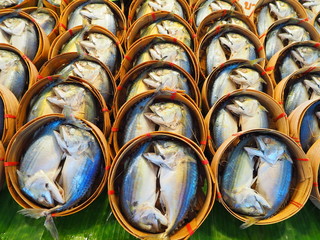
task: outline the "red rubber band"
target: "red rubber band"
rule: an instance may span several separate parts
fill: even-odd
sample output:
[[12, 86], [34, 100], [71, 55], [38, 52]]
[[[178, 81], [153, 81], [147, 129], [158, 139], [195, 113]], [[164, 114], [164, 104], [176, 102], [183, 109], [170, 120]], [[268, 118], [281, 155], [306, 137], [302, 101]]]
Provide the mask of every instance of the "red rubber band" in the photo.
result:
[[62, 23], [60, 23], [60, 26], [66, 30], [67, 30], [67, 27]]
[[237, 133], [232, 134], [232, 136], [237, 136], [237, 137], [242, 135], [243, 134], [239, 132]]
[[261, 74], [261, 76], [263, 76], [267, 74], [266, 70], [265, 72], [264, 70]]
[[302, 74], [306, 74], [309, 73], [315, 69], [317, 68], [315, 67], [310, 67]]
[[206, 159], [205, 159], [201, 161], [203, 165], [209, 164], [209, 161]]
[[146, 133], [145, 136], [149, 138], [152, 138], [152, 135], [150, 133]]
[[176, 65], [172, 62], [169, 62], [169, 65], [172, 67]]
[[260, 46], [257, 50], [257, 52], [259, 52], [265, 48], [262, 46]]
[[312, 46], [315, 47], [316, 47], [316, 48], [320, 46], [320, 43], [318, 41], [317, 43]]
[[51, 76], [47, 76], [47, 78], [49, 81], [53, 81], [53, 78]]
[[222, 13], [222, 17], [223, 17], [227, 14], [227, 10], [225, 8]]
[[263, 34], [259, 36], [259, 39], [264, 38], [262, 37], [266, 36], [266, 33], [263, 33]]
[[284, 112], [282, 113], [273, 120], [276, 121], [284, 117], [287, 118], [287, 114]]
[[129, 61], [133, 60], [132, 59], [130, 56], [126, 55], [123, 57]]
[[299, 208], [301, 208], [303, 205], [300, 203], [293, 200], [291, 200], [290, 203]]
[[4, 165], [5, 167], [10, 166], [15, 166], [19, 165], [19, 162], [4, 162]]
[[267, 68], [264, 70], [268, 72], [270, 71], [273, 71], [275, 67], [276, 66], [271, 66]]
[[173, 38], [173, 42], [176, 43], [177, 43], [177, 38]]
[[130, 20], [134, 19], [132, 17], [132, 16], [129, 15], [128, 18]]
[[116, 192], [114, 190], [108, 190], [108, 195], [112, 195]]
[[295, 160], [299, 161], [309, 161], [309, 159], [307, 158], [299, 158]]
[[106, 165], [105, 170], [109, 170], [111, 168], [110, 164], [109, 166], [107, 166]]
[[196, 38], [198, 36], [196, 34], [192, 34], [192, 38]]
[[102, 108], [102, 112], [109, 112], [109, 109], [107, 108]]
[[306, 22], [310, 20], [307, 18], [306, 18], [301, 20], [296, 24], [301, 24], [302, 22]]
[[281, 105], [283, 105], [283, 102], [281, 101], [277, 102]]
[[37, 79], [40, 79], [38, 80], [45, 78], [43, 76], [39, 75], [38, 74]]
[[208, 140], [212, 140], [212, 137], [208, 135], [207, 138]]
[[111, 129], [112, 132], [118, 132], [119, 130], [119, 128], [113, 127]]
[[222, 196], [220, 192], [217, 193], [217, 198], [220, 199], [222, 198]]
[[217, 32], [214, 34], [218, 34], [221, 30], [221, 26], [220, 25], [216, 27], [214, 31]]
[[154, 22], [155, 20], [156, 22], [156, 16], [154, 11], [153, 13], [152, 11], [151, 16]]
[[6, 114], [5, 113], [4, 118], [9, 118], [16, 119], [16, 116], [14, 115]]
[[124, 88], [123, 87], [119, 85], [117, 88], [118, 91], [120, 91]]
[[176, 96], [177, 92], [172, 92], [171, 95], [170, 99], [173, 100], [177, 97]]
[[189, 222], [186, 226], [188, 232], [190, 236], [194, 234], [194, 232]]
[[72, 30], [73, 29], [69, 29], [68, 31], [71, 37], [72, 36], [74, 35], [74, 34]]
[[4, 161], [4, 158], [0, 158], [0, 161]]
[[200, 145], [206, 145], [207, 143], [207, 141], [205, 140], [201, 141], [200, 140]]

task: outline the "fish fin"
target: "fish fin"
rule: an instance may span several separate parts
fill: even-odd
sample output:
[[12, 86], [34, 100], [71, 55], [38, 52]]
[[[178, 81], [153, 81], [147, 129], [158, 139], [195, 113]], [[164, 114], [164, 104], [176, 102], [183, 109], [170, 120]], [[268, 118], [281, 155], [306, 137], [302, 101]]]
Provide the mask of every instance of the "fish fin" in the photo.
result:
[[18, 211], [18, 213], [23, 215], [29, 217], [33, 218], [38, 219], [41, 217], [43, 217], [49, 214], [51, 212], [47, 209], [43, 209], [39, 208], [40, 209], [25, 208], [27, 209], [22, 209]]
[[53, 132], [57, 142], [59, 146], [62, 150], [63, 151], [65, 152], [63, 153], [67, 153], [67, 151], [68, 147], [67, 147], [66, 143], [58, 132], [54, 130]]
[[240, 229], [245, 229], [255, 224], [260, 220], [258, 219], [253, 217], [249, 217], [245, 222], [246, 223], [243, 223], [240, 227]]
[[59, 240], [59, 236], [58, 231], [53, 220], [53, 218], [51, 214], [49, 214], [48, 216], [47, 214], [44, 224], [45, 228], [48, 230], [53, 238], [53, 239], [58, 240]]
[[147, 160], [160, 167], [162, 167], [172, 170], [172, 169], [164, 160], [161, 155], [158, 155], [154, 153], [144, 153], [143, 155]]
[[260, 149], [249, 147], [244, 147], [245, 152], [246, 151], [250, 158], [253, 158], [255, 156], [263, 157], [264, 156], [262, 152], [263, 151], [258, 150]]
[[26, 175], [22, 172], [17, 169], [17, 174], [19, 179], [19, 183], [21, 188], [24, 188], [25, 184], [24, 185], [25, 181]]

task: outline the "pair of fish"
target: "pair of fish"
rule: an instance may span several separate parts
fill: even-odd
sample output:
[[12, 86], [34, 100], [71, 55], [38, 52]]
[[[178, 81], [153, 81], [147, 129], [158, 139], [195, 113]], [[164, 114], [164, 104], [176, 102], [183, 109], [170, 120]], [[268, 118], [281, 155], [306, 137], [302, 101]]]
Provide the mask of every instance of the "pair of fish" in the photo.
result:
[[136, 58], [133, 65], [137, 65], [148, 61], [154, 60], [158, 60], [170, 62], [175, 64], [179, 66], [185, 70], [189, 73], [192, 74], [192, 68], [190, 62], [190, 57], [187, 51], [183, 48], [177, 44], [166, 42], [160, 42], [156, 43], [153, 43], [147, 46]]
[[264, 80], [257, 71], [249, 67], [244, 67], [238, 64], [234, 64], [224, 68], [214, 79], [212, 85], [210, 85], [208, 93], [208, 100], [210, 107], [214, 105], [221, 97], [239, 88], [242, 89], [254, 89], [262, 92], [265, 84]]
[[[248, 227], [262, 219], [266, 219], [277, 213], [286, 202], [288, 198], [291, 183], [293, 168], [293, 163], [289, 152], [286, 145], [276, 138], [272, 136], [264, 135], [257, 135], [254, 138], [258, 148], [247, 147], [252, 145], [252, 138], [248, 137], [241, 140], [238, 144], [232, 151], [228, 157], [228, 161], [223, 173], [221, 187], [223, 198], [230, 208], [239, 213], [246, 215], [249, 219], [240, 227], [244, 228]], [[254, 160], [258, 157], [257, 161]]]
[[238, 33], [228, 32], [228, 33], [216, 35], [210, 42], [206, 50], [206, 64], [207, 74], [209, 75], [214, 68], [217, 67], [228, 60], [235, 59], [242, 59], [253, 60], [257, 58], [257, 55], [255, 47], [250, 40], [249, 40], [244, 36]]
[[85, 87], [75, 83], [65, 83], [53, 82], [44, 87], [36, 96], [31, 99], [29, 106], [29, 112], [27, 116], [27, 122], [28, 122], [37, 117], [42, 116], [47, 114], [56, 113], [71, 114], [80, 118], [85, 119], [97, 125], [98, 121], [97, 117], [98, 115], [98, 110], [96, 106], [96, 101], [92, 93], [87, 89]]
[[266, 37], [266, 55], [268, 60], [279, 51], [289, 44], [296, 42], [306, 41], [311, 40], [310, 37], [309, 33], [302, 27], [297, 25], [285, 25], [287, 26], [279, 27], [277, 28], [268, 33]]
[[[151, 142], [147, 142], [142, 145], [127, 162], [127, 166], [124, 175], [121, 190], [120, 200], [124, 214], [131, 223], [142, 230], [154, 233], [164, 232], [159, 234], [159, 238], [164, 239], [177, 229], [179, 225], [187, 216], [194, 202], [196, 195], [198, 183], [198, 169], [195, 154], [188, 148], [182, 144], [177, 142], [161, 140]], [[163, 212], [155, 206], [159, 196]], [[159, 180], [160, 192], [158, 195], [157, 182]], [[154, 153], [152, 150], [152, 144], [154, 148]]]
[[[193, 120], [190, 112], [187, 106], [183, 104], [175, 102], [170, 101], [153, 103], [154, 96], [150, 96], [145, 98], [133, 106], [128, 112], [125, 117], [125, 126], [121, 126], [124, 128], [122, 143], [123, 145], [130, 140], [138, 136], [151, 132], [158, 130], [159, 131], [168, 131], [183, 135], [191, 139], [193, 138]], [[150, 113], [149, 108], [151, 111]]]
[[73, 11], [69, 16], [67, 25], [68, 29], [70, 29], [80, 25], [85, 25], [89, 20], [89, 24], [93, 25], [97, 25], [105, 28], [111, 32], [115, 35], [116, 35], [118, 28], [117, 20], [113, 12], [108, 5], [109, 4], [103, 3], [93, 3], [87, 2], [83, 4], [82, 4]]
[[29, 59], [33, 60], [38, 50], [39, 42], [39, 36], [35, 24], [29, 20], [30, 19], [14, 16], [17, 14], [16, 13], [5, 15], [0, 18], [0, 43], [4, 43], [12, 45], [17, 48], [25, 54]]
[[[285, 112], [289, 115], [291, 114], [293, 110], [303, 103], [309, 100], [315, 99], [320, 97], [320, 76], [317, 74], [313, 74], [311, 73], [299, 79], [295, 80], [295, 82], [290, 86], [289, 87], [288, 92], [285, 99], [285, 105], [284, 103]], [[310, 90], [312, 90], [312, 93], [310, 93]]]
[[257, 14], [257, 20], [256, 24], [257, 30], [259, 35], [262, 35], [275, 21], [286, 18], [296, 18], [298, 17], [296, 12], [294, 8], [288, 3], [283, 1], [276, 0], [262, 6], [260, 10]]
[[19, 101], [27, 89], [29, 80], [29, 75], [27, 67], [25, 63], [21, 57], [15, 53], [7, 50], [0, 50], [0, 84], [4, 86], [10, 90], [14, 94]]
[[283, 79], [296, 71], [301, 68], [309, 66], [319, 66], [320, 64], [320, 51], [318, 48], [301, 44], [302, 45], [296, 45], [291, 48], [286, 52], [284, 57], [280, 63], [279, 66], [280, 75], [281, 79]]
[[[91, 193], [91, 189], [98, 178], [102, 163], [102, 154], [101, 149], [96, 139], [92, 133], [80, 123], [81, 127], [69, 123], [65, 120], [60, 119], [51, 121], [37, 131], [34, 135], [31, 143], [27, 148], [20, 162], [20, 166], [17, 172], [20, 187], [23, 193], [33, 201], [39, 204], [43, 208], [35, 209], [24, 209], [19, 211], [20, 214], [35, 218], [46, 216], [54, 212], [61, 212], [69, 209], [75, 206], [87, 196]], [[51, 232], [54, 238], [58, 238], [53, 221], [49, 224], [45, 225]]]
[[165, 11], [173, 13], [180, 16], [180, 17], [185, 18], [184, 10], [183, 9], [180, 3], [176, 0], [145, 0], [147, 1], [143, 1], [141, 5], [137, 7], [136, 12], [136, 16], [135, 18], [137, 19], [149, 13], [159, 11]]
[[128, 88], [127, 93], [127, 101], [133, 97], [139, 94], [149, 90], [156, 89], [164, 89], [169, 88], [167, 89], [183, 90], [186, 94], [190, 95], [191, 91], [186, 78], [181, 72], [168, 68], [162, 68], [164, 67], [156, 68], [152, 68], [147, 70], [142, 73], [137, 77], [135, 79], [132, 83]]
[[190, 34], [185, 26], [176, 20], [172, 19], [161, 19], [141, 29], [140, 34], [140, 38], [151, 35], [157, 34], [161, 34], [168, 35], [177, 39], [181, 41], [187, 45], [188, 47], [192, 48], [192, 42]]
[[[236, 97], [232, 100], [233, 104], [226, 104], [221, 107], [214, 118], [212, 118], [212, 122], [213, 138], [215, 145], [217, 148], [228, 138], [239, 131], [239, 125], [241, 131], [244, 131], [257, 128], [269, 128], [269, 122], [267, 110], [254, 98], [247, 96], [241, 97]], [[239, 121], [235, 118], [234, 114], [239, 116]]]
[[87, 33], [86, 29], [84, 29], [78, 33], [74, 36], [65, 44], [61, 47], [60, 53], [75, 52], [81, 52], [83, 51], [89, 55], [98, 59], [106, 65], [110, 70], [110, 71], [114, 73], [116, 69], [116, 65], [119, 57], [119, 55], [116, 44], [112, 39], [105, 35], [100, 33]]
[[197, 28], [205, 18], [206, 17], [211, 13], [215, 11], [224, 10], [235, 10], [235, 8], [233, 5], [226, 1], [220, 0], [207, 0], [203, 2], [196, 11], [195, 13], [196, 15], [195, 21]]

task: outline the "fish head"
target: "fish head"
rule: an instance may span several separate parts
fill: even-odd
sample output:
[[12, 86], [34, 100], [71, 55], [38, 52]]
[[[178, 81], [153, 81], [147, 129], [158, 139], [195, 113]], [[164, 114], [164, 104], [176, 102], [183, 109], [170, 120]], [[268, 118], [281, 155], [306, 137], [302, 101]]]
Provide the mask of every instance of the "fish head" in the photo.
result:
[[212, 11], [226, 10], [230, 10], [234, 7], [232, 5], [227, 2], [218, 0], [215, 1], [214, 0], [211, 4], [210, 2], [210, 7]]
[[291, 50], [291, 53], [295, 60], [300, 63], [301, 66], [307, 66], [317, 61], [319, 61], [319, 52], [316, 48], [305, 46], [301, 46], [303, 47], [298, 47], [294, 50]]
[[254, 86], [255, 85], [259, 83], [264, 81], [260, 76], [260, 74], [256, 71], [252, 69], [248, 68], [238, 68], [232, 71], [230, 76], [231, 80], [238, 84], [247, 86], [248, 87]]
[[50, 179], [44, 171], [41, 170], [31, 176], [26, 176], [17, 170], [19, 181], [22, 185], [22, 191], [26, 193], [30, 197], [42, 205], [48, 207], [54, 207], [56, 201], [61, 204], [65, 202], [62, 195], [61, 190], [57, 186], [52, 179]]
[[84, 6], [80, 12], [81, 15], [90, 19], [94, 19], [94, 20], [103, 18], [104, 15], [107, 14], [107, 8], [105, 4], [89, 4], [85, 6]]
[[292, 17], [296, 16], [296, 14], [292, 7], [292, 6], [285, 2], [281, 1], [274, 1], [271, 3], [269, 3], [270, 13], [272, 13], [277, 16], [277, 20], [281, 19], [285, 17]]
[[176, 1], [170, 0], [152, 0], [154, 1], [149, 1], [149, 3], [148, 3], [151, 8], [155, 10], [153, 11], [165, 11], [172, 12], [174, 5]]
[[178, 144], [172, 141], [159, 140], [154, 142], [154, 146], [155, 152], [159, 155], [171, 155], [176, 153], [177, 151], [178, 153], [179, 148], [181, 148]]
[[21, 35], [24, 31], [28, 24], [28, 21], [24, 19], [15, 17], [11, 18], [8, 18], [3, 21], [3, 25], [0, 26], [2, 30], [3, 30], [7, 33], [11, 35]]
[[255, 99], [250, 98], [246, 97], [238, 97], [240, 98], [235, 98], [232, 102], [235, 104], [230, 104], [226, 106], [227, 109], [233, 112], [238, 115], [254, 116], [256, 113], [259, 107], [261, 106], [259, 102]]
[[281, 29], [285, 31], [284, 33], [279, 33], [278, 35], [281, 39], [282, 41], [287, 40], [289, 40], [289, 42], [293, 42], [307, 40], [308, 38], [308, 34], [305, 30], [305, 29], [299, 26], [293, 25], [287, 25], [289, 26], [285, 26]]
[[311, 79], [312, 80], [306, 79], [303, 81], [307, 88], [307, 89], [311, 88], [319, 97], [320, 95], [320, 79], [316, 76], [312, 76]]
[[73, 70], [75, 74], [81, 78], [89, 80], [91, 82], [98, 77], [98, 76], [100, 72], [101, 68], [99, 65], [89, 61], [78, 61], [73, 64], [74, 67]]
[[5, 70], [10, 67], [11, 67], [17, 63], [21, 61], [19, 57], [14, 53], [10, 51], [2, 50], [0, 50], [0, 60], [1, 58], [0, 65], [0, 70]]
[[162, 68], [161, 70], [153, 71], [152, 71], [148, 74], [149, 78], [147, 78], [143, 79], [143, 82], [147, 84], [149, 86], [153, 88], [160, 88], [161, 86], [161, 89], [166, 88], [174, 89], [178, 89], [179, 82], [180, 78], [179, 79], [180, 75], [178, 72], [172, 70], [166, 71], [165, 72]]
[[[222, 37], [219, 38], [222, 44], [223, 44], [230, 48], [231, 51], [234, 52], [238, 51], [243, 48], [250, 43], [248, 41], [244, 36], [240, 35], [242, 34], [234, 33], [228, 33], [226, 34], [225, 35], [226, 39], [225, 39]], [[227, 38], [227, 42], [226, 40]]]

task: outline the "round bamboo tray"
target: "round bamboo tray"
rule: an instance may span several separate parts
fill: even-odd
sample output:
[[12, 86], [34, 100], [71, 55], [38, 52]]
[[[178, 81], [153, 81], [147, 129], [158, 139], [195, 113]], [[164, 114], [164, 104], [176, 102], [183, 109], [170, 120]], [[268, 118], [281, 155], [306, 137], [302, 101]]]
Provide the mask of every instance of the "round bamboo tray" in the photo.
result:
[[[30, 59], [34, 65], [38, 68], [40, 68], [43, 63], [48, 60], [48, 55], [50, 44], [50, 42], [48, 38], [44, 32], [41, 28], [33, 19], [30, 15], [22, 11], [15, 12], [17, 11], [13, 9], [2, 9], [4, 10], [0, 10], [0, 17], [4, 17], [7, 15], [12, 14], [14, 13], [16, 18], [17, 17], [26, 19], [29, 21], [33, 23], [36, 28], [38, 36], [38, 49], [34, 58]], [[24, 55], [25, 58], [29, 58], [28, 57]]]
[[116, 218], [125, 230], [134, 236], [141, 239], [157, 239], [159, 235], [141, 231], [130, 224], [122, 212], [119, 199], [120, 189], [123, 173], [124, 165], [127, 159], [132, 153], [136, 149], [144, 143], [148, 141], [165, 140], [172, 140], [180, 143], [193, 150], [197, 157], [198, 168], [203, 179], [202, 184], [200, 185], [206, 184], [206, 190], [202, 189], [197, 193], [197, 200], [200, 204], [201, 207], [196, 212], [196, 216], [191, 219], [187, 219], [186, 224], [185, 224], [170, 236], [170, 239], [177, 240], [188, 239], [203, 222], [208, 215], [214, 204], [216, 186], [207, 160], [199, 147], [188, 139], [176, 134], [165, 132], [153, 132], [147, 135], [149, 136], [144, 135], [136, 138], [127, 143], [119, 152], [112, 163], [108, 180], [108, 195], [111, 208]]
[[[69, 52], [71, 53], [66, 53], [58, 55], [49, 60], [41, 67], [37, 81], [43, 78], [48, 76], [55, 75], [61, 70], [65, 67], [74, 62], [83, 60], [92, 62], [97, 64], [100, 65], [105, 72], [109, 80], [112, 87], [111, 92], [112, 90], [113, 95], [114, 95], [116, 88], [116, 83], [114, 78], [111, 72], [108, 67], [99, 60], [96, 58], [89, 56], [90, 55], [82, 56], [81, 54], [73, 52]], [[109, 100], [105, 99], [108, 106], [111, 110], [113, 100], [113, 96], [112, 95]], [[95, 83], [91, 80], [93, 79], [84, 79], [94, 86], [95, 86]], [[71, 75], [77, 77], [81, 77], [72, 72]]]
[[[266, 32], [259, 37], [261, 42], [266, 50], [266, 45], [269, 34], [274, 30], [283, 28], [285, 26], [289, 26], [287, 25], [293, 26], [291, 25], [296, 25], [303, 28], [305, 31], [309, 33], [310, 39], [312, 41], [320, 42], [320, 37], [318, 32], [317, 31], [311, 24], [307, 22], [307, 18], [302, 20], [301, 19], [293, 18], [285, 18], [287, 19], [282, 19], [277, 21], [272, 24]], [[288, 45], [283, 42], [284, 46], [284, 47]]]
[[[304, 8], [299, 2], [300, 1], [292, 0], [280, 0], [282, 1], [290, 5], [292, 5], [291, 6], [297, 14], [297, 18], [300, 19], [305, 19], [308, 17], [306, 12]], [[261, 10], [261, 8], [265, 6], [265, 5], [275, 1], [276, 0], [260, 0], [256, 3], [255, 7], [250, 16], [249, 16], [252, 21], [257, 27], [257, 17]], [[257, 28], [258, 33], [260, 36], [264, 34], [268, 29], [264, 30], [266, 31], [260, 32]], [[279, 20], [281, 19], [276, 19]], [[287, 18], [286, 16], [285, 18]]]
[[[8, 146], [5, 157], [5, 164], [4, 162], [6, 178], [9, 191], [11, 195], [14, 199], [21, 207], [26, 208], [42, 209], [43, 207], [33, 202], [23, 194], [19, 186], [17, 173], [17, 169], [19, 169], [19, 162], [27, 147], [25, 142], [30, 142], [35, 131], [51, 121], [59, 119], [65, 119], [63, 115], [59, 114], [52, 114], [35, 119], [25, 125], [17, 132]], [[111, 162], [109, 152], [109, 146], [106, 141], [104, 134], [93, 124], [85, 120], [81, 120], [85, 125], [89, 127], [91, 132], [97, 140], [101, 149], [103, 157], [103, 163], [105, 170], [101, 182], [96, 187], [93, 193], [87, 199], [76, 206], [63, 212], [51, 213], [52, 216], [58, 217], [70, 215], [84, 209], [92, 203], [104, 189], [107, 179], [108, 170]]]
[[[38, 71], [36, 67], [31, 61], [31, 60], [26, 57], [21, 51], [11, 45], [0, 43], [0, 50], [10, 51], [18, 55], [23, 63], [26, 67], [28, 76], [27, 77], [28, 81], [26, 83], [25, 89], [29, 89], [36, 81], [38, 75]], [[20, 100], [19, 98], [18, 100]]]
[[[154, 90], [149, 90], [134, 97], [123, 105], [120, 109], [117, 114], [111, 130], [111, 135], [110, 137], [116, 154], [123, 145], [122, 142], [122, 138], [123, 132], [127, 130], [125, 126], [126, 124], [126, 117], [128, 112], [134, 105], [138, 103], [142, 100], [150, 97], [152, 101], [148, 102], [148, 106], [156, 102], [176, 102], [185, 105], [189, 110], [194, 121], [194, 125], [193, 129], [198, 130], [194, 134], [194, 140], [201, 148], [203, 150], [205, 149], [207, 142], [207, 130], [205, 127], [204, 120], [199, 108], [198, 107], [188, 95], [183, 95], [174, 91], [163, 91], [157, 92]], [[154, 96], [152, 95], [157, 94]]]
[[287, 94], [288, 96], [289, 89], [292, 84], [293, 84], [302, 77], [310, 73], [315, 73], [320, 72], [320, 67], [304, 67], [306, 68], [302, 68], [296, 71], [287, 77], [281, 80], [276, 86], [274, 90], [274, 97], [277, 102], [285, 109], [284, 105], [285, 105]]
[[[136, 16], [136, 15], [138, 11], [137, 9], [146, 1], [143, 0], [134, 0], [136, 1], [132, 1], [132, 2], [129, 9], [128, 16], [128, 24], [129, 28], [138, 18]], [[176, 0], [180, 5], [182, 8], [183, 12], [183, 16], [179, 16], [187, 20], [189, 20], [191, 13], [190, 8], [186, 0]], [[140, 17], [141, 17], [146, 14], [150, 13], [154, 13], [161, 10], [165, 10], [164, 9], [160, 9], [155, 11], [151, 8], [149, 6], [144, 12]]]
[[300, 147], [301, 147], [306, 153], [313, 144], [312, 140], [306, 141], [305, 136], [301, 136], [301, 135], [307, 133], [302, 128], [303, 121], [308, 111], [313, 111], [316, 109], [312, 109], [319, 107], [320, 102], [318, 97], [318, 99], [310, 100], [305, 102], [300, 105], [294, 110], [292, 112], [289, 116], [288, 121], [289, 119], [290, 134], [291, 138], [293, 138]]
[[150, 36], [147, 36], [142, 38], [135, 42], [135, 44], [131, 46], [131, 47], [126, 54], [121, 64], [120, 73], [119, 75], [122, 80], [124, 76], [130, 69], [135, 66], [135, 61], [138, 57], [146, 48], [158, 43], [171, 43], [176, 45], [182, 48], [187, 54], [189, 58], [191, 67], [191, 73], [189, 73], [197, 83], [199, 79], [199, 71], [198, 62], [192, 50], [188, 47], [178, 40], [169, 36], [165, 35], [154, 35]]
[[[202, 104], [204, 108], [204, 109], [207, 113], [211, 107], [212, 107], [209, 102], [208, 100], [209, 96], [208, 97], [210, 88], [211, 89], [214, 82], [222, 72], [226, 69], [236, 69], [247, 68], [252, 69], [259, 73], [260, 77], [265, 81], [264, 88], [263, 87], [264, 92], [273, 97], [274, 92], [273, 88], [273, 84], [271, 80], [262, 67], [257, 63], [252, 64], [252, 61], [244, 60], [239, 59], [241, 60], [230, 60], [226, 62], [220, 66], [214, 69], [206, 79], [203, 85], [201, 93], [202, 100]], [[239, 89], [238, 85], [237, 88]]]
[[7, 146], [9, 142], [15, 133], [16, 129], [16, 118], [18, 111], [19, 103], [18, 101], [12, 92], [2, 85], [0, 83], [0, 97], [3, 104], [3, 115], [4, 119], [2, 120], [3, 122], [3, 132], [1, 138], [1, 143], [5, 146]]
[[34, 85], [29, 89], [23, 97], [19, 106], [17, 118], [16, 123], [16, 130], [20, 129], [23, 125], [27, 123], [27, 118], [30, 111], [30, 107], [31, 103], [36, 96], [40, 96], [43, 90], [45, 90], [48, 85], [51, 84], [55, 86], [61, 84], [67, 83], [68, 84], [74, 84], [78, 85], [82, 87], [92, 94], [95, 99], [97, 110], [99, 114], [97, 117], [98, 121], [97, 120], [97, 125], [106, 136], [109, 136], [111, 122], [110, 121], [109, 111], [104, 100], [102, 96], [96, 88], [86, 81], [82, 79], [75, 77], [71, 76], [66, 79], [62, 80], [58, 74], [53, 76], [49, 76], [40, 80]]
[[51, 44], [55, 38], [59, 35], [59, 29], [58, 31], [59, 25], [59, 17], [56, 12], [49, 8], [48, 8], [30, 7], [29, 8], [25, 8], [21, 10], [29, 14], [33, 12], [38, 10], [39, 8], [39, 11], [48, 13], [53, 17], [55, 21], [55, 25], [53, 29], [47, 36]]
[[[215, 11], [210, 14], [206, 17], [204, 19], [201, 23], [197, 29], [197, 38], [199, 42], [200, 42], [205, 35], [210, 31], [213, 30], [212, 26], [218, 21], [226, 20], [232, 17], [240, 20], [246, 24], [249, 30], [255, 34], [257, 37], [258, 35], [256, 29], [256, 27], [252, 21], [245, 15], [241, 12], [228, 10], [218, 10], [220, 11]], [[214, 28], [220, 26], [222, 25], [219, 25]]]
[[[212, 39], [216, 37], [219, 37], [225, 34], [230, 32], [239, 34], [246, 37], [254, 46], [256, 51], [257, 58], [261, 58], [263, 60], [259, 62], [260, 67], [264, 67], [265, 65], [265, 52], [263, 46], [260, 42], [258, 38], [255, 34], [244, 28], [234, 25], [223, 25], [220, 27], [215, 28], [213, 31], [208, 32], [199, 43], [199, 47], [196, 53], [196, 56], [199, 60], [200, 72], [204, 79], [209, 75], [208, 71], [206, 66], [207, 56], [206, 50]], [[210, 72], [214, 69], [215, 68], [213, 68]], [[226, 60], [230, 60], [232, 59], [228, 59]]]
[[[60, 54], [62, 47], [74, 37], [79, 32], [84, 30], [85, 28], [81, 26], [78, 26], [64, 33], [59, 35], [54, 41], [51, 46], [49, 53], [49, 59], [50, 59]], [[116, 80], [118, 77], [118, 73], [120, 66], [120, 64], [123, 58], [124, 53], [120, 43], [118, 39], [109, 31], [104, 28], [97, 26], [92, 26], [91, 28], [84, 33], [86, 34], [93, 33], [97, 33], [102, 34], [106, 36], [112, 40], [116, 45], [117, 50], [118, 52], [117, 54], [118, 58], [115, 65], [114, 69], [113, 74]]]
[[[189, 34], [190, 40], [191, 45], [189, 45], [187, 40], [184, 41], [185, 37], [180, 35], [176, 33], [168, 34], [170, 36], [176, 38], [184, 43], [193, 50], [197, 49], [198, 42], [197, 41], [195, 32], [186, 20], [179, 16], [165, 11], [157, 11], [157, 12], [144, 15], [133, 23], [128, 30], [125, 43], [126, 43], [126, 48], [128, 49], [140, 38], [142, 29], [146, 28], [152, 24], [158, 22], [158, 23], [164, 20], [168, 20], [172, 21], [177, 22], [183, 25]], [[160, 34], [156, 27], [154, 27], [154, 30], [147, 36], [151, 35]]]
[[[61, 14], [60, 19], [60, 29], [59, 27], [60, 34], [62, 34], [70, 29], [70, 27], [68, 27], [68, 20], [71, 13], [75, 11], [75, 9], [82, 5], [86, 4], [97, 3], [103, 3], [107, 5], [111, 10], [114, 14], [117, 22], [117, 32], [112, 34], [114, 34], [119, 40], [121, 44], [124, 40], [126, 32], [126, 19], [124, 14], [121, 10], [116, 4], [111, 1], [107, 0], [98, 0], [92, 1], [82, 0], [78, 0], [76, 1], [72, 1], [66, 6]], [[110, 30], [107, 31], [111, 32]]]
[[[200, 24], [197, 24], [196, 17], [197, 19], [197, 13], [202, 6], [203, 8], [202, 4], [203, 4], [208, 0], [199, 0], [196, 2], [194, 1], [195, 3], [190, 20], [189, 22], [193, 25], [194, 29], [196, 29], [200, 28], [200, 25], [202, 21], [204, 21], [204, 18], [200, 23]], [[225, 2], [229, 3], [232, 7], [231, 11], [235, 12], [243, 13], [243, 9], [241, 4], [237, 1], [231, 0], [222, 0]], [[213, 0], [210, 2], [214, 2]], [[216, 12], [218, 11], [214, 11], [212, 12]]]
[[267, 135], [274, 137], [282, 141], [287, 146], [289, 151], [291, 154], [293, 162], [293, 182], [294, 186], [290, 187], [289, 198], [284, 206], [282, 206], [279, 212], [269, 218], [260, 220], [254, 224], [259, 225], [267, 225], [277, 223], [285, 220], [291, 217], [298, 212], [302, 208], [309, 198], [313, 182], [311, 164], [305, 153], [302, 150], [290, 137], [285, 134], [275, 130], [265, 129], [255, 129], [243, 132], [231, 137], [220, 146], [213, 158], [211, 166], [215, 177], [215, 182], [218, 182], [217, 193], [218, 201], [225, 207], [228, 212], [238, 219], [244, 222], [249, 218], [245, 216], [238, 214], [231, 209], [222, 198], [220, 187], [220, 175], [223, 170], [225, 163], [228, 159], [228, 155], [237, 144], [248, 136]]
[[[177, 65], [173, 65], [167, 62], [157, 61], [150, 61], [141, 64], [131, 69], [121, 80], [119, 84], [115, 93], [114, 102], [114, 107], [115, 115], [119, 111], [120, 107], [125, 103], [128, 95], [128, 90], [135, 80], [143, 76], [148, 76], [148, 72], [158, 69], [170, 69], [177, 72], [186, 79], [190, 88], [191, 92], [190, 96], [200, 108], [200, 92], [196, 82], [194, 80], [186, 71]], [[145, 90], [150, 90], [152, 89], [147, 87], [147, 85]]]
[[[288, 54], [290, 54], [290, 51], [298, 47], [302, 46], [306, 46], [316, 48], [319, 52], [320, 46], [319, 42], [311, 41], [305, 41], [303, 42], [296, 42], [289, 45], [284, 48], [280, 51], [278, 52], [270, 59], [265, 68], [265, 70], [269, 75], [271, 79], [273, 82], [274, 86], [278, 84], [282, 79], [280, 73], [280, 67], [282, 62], [287, 55]], [[309, 66], [311, 67], [316, 67], [312, 65]], [[308, 66], [304, 66], [304, 67], [308, 67]]]
[[[285, 134], [289, 135], [289, 123], [286, 115], [283, 109], [272, 97], [265, 93], [250, 89], [246, 89], [244, 90], [240, 89], [234, 91], [229, 94], [225, 95], [216, 102], [211, 108], [205, 118], [206, 130], [207, 128], [209, 133], [208, 140], [209, 138], [208, 145], [208, 149], [210, 150], [211, 154], [215, 154], [218, 147], [217, 148], [216, 144], [213, 139], [213, 132], [211, 124], [212, 118], [216, 116], [219, 110], [229, 103], [232, 103], [232, 100], [237, 97], [246, 96], [253, 98], [259, 101], [260, 104], [268, 111], [269, 123], [269, 129], [274, 129]], [[237, 135], [237, 133], [234, 134]]]
[[319, 177], [320, 153], [320, 140], [317, 140], [311, 147], [308, 151], [306, 155], [310, 159], [312, 167], [313, 177], [313, 184], [312, 191], [310, 197], [311, 202], [318, 208], [320, 209], [320, 200], [319, 183], [318, 181]]

